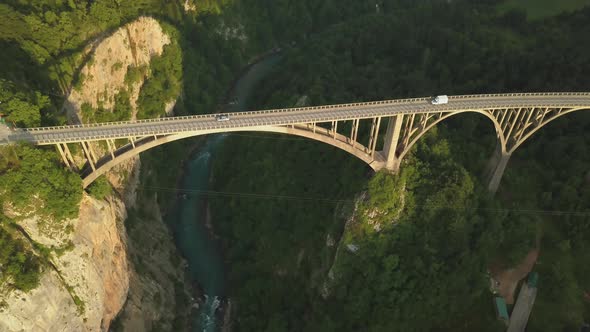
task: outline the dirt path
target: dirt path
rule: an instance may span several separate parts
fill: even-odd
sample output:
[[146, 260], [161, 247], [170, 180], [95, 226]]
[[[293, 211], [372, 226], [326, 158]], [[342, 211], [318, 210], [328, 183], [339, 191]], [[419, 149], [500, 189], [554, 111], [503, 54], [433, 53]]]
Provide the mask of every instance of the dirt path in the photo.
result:
[[514, 304], [514, 295], [518, 282], [527, 276], [533, 268], [539, 255], [539, 249], [532, 249], [527, 255], [520, 264], [513, 268], [505, 270], [502, 270], [498, 268], [490, 267], [490, 271], [493, 278], [497, 281], [496, 288], [500, 296], [504, 298], [507, 304]]

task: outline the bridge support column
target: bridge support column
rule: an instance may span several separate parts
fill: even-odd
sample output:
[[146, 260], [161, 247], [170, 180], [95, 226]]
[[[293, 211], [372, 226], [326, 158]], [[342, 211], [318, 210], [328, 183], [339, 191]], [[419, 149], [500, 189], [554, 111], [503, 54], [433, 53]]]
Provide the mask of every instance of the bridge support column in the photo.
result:
[[96, 153], [94, 151], [90, 142], [86, 142], [86, 144], [87, 148], [95, 163], [95, 164], [97, 163], [99, 159], [96, 157]]
[[68, 147], [67, 143], [58, 143], [56, 146], [63, 160], [65, 165], [70, 169], [74, 171], [77, 171], [77, 166], [75, 161]]
[[96, 171], [95, 160], [94, 162], [93, 157], [91, 154], [89, 150], [89, 146], [87, 147], [86, 145], [87, 143], [83, 141], [81, 143], [82, 146], [88, 161], [93, 171]]
[[487, 183], [488, 181], [488, 191], [493, 194], [498, 190], [500, 183], [509, 160], [511, 155], [510, 153], [506, 152], [499, 142], [493, 155], [490, 159], [488, 166]]
[[73, 166], [76, 167], [75, 162], [69, 149], [68, 144], [69, 143], [64, 143], [63, 146], [64, 151], [67, 158], [69, 158], [70, 161]]
[[58, 143], [56, 146], [58, 151], [60, 154], [64, 163], [66, 166], [67, 167], [71, 169], [71, 166], [69, 161], [61, 145], [61, 143]]
[[338, 121], [332, 121], [332, 127], [331, 125], [332, 130], [333, 138], [336, 139], [337, 129], [338, 125]]
[[354, 146], [357, 138], [358, 131], [360, 119], [353, 119], [352, 122], [352, 126], [350, 136], [350, 144]]
[[116, 147], [114, 141], [107, 139], [106, 142], [110, 153], [113, 160], [115, 159], [114, 152], [116, 149]]
[[404, 114], [400, 114], [389, 118], [387, 130], [385, 138], [383, 153], [386, 160], [385, 168], [391, 171], [398, 172], [401, 161], [397, 158], [397, 148], [402, 126]]
[[381, 116], [377, 118], [373, 118], [370, 134], [370, 137], [369, 142], [367, 146], [368, 151], [367, 152], [373, 157], [375, 152], [379, 130], [381, 120]]
[[63, 149], [67, 158], [70, 160], [70, 165], [72, 170], [77, 171], [78, 169], [78, 165], [77, 167], [76, 162], [73, 157], [71, 153], [67, 143], [64, 143], [63, 145]]

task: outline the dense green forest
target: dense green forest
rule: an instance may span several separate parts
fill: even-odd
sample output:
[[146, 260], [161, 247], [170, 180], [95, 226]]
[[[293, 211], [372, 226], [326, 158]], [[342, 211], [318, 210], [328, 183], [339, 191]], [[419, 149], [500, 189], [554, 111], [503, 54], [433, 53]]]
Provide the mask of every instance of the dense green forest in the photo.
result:
[[555, 15], [555, 13], [576, 11], [590, 4], [589, 0], [563, 0], [559, 1], [543, 0], [506, 0], [499, 3], [498, 7], [501, 13], [516, 9], [519, 10], [525, 11], [529, 20], [534, 20]]
[[[403, 165], [400, 175], [374, 174], [363, 163], [334, 148], [298, 138], [260, 135], [230, 136], [214, 160], [214, 190], [274, 194], [308, 199], [210, 198], [216, 230], [223, 239], [229, 268], [229, 297], [235, 300], [234, 328], [238, 331], [498, 331], [503, 328], [494, 317], [487, 270], [491, 264], [512, 267], [532, 248], [538, 246], [542, 252], [535, 270], [540, 273], [539, 292], [528, 331], [570, 331], [590, 319], [590, 305], [583, 295], [589, 291], [590, 219], [587, 215], [526, 213], [521, 210], [549, 210], [589, 212], [590, 115], [582, 113], [563, 118], [541, 130], [513, 156], [497, 197], [490, 198], [480, 177], [495, 143], [492, 128], [484, 118], [468, 115], [451, 119], [423, 138]], [[183, 1], [144, 0], [129, 2], [117, 1], [8, 0], [0, 4], [0, 112], [18, 127], [64, 124], [66, 120], [61, 108], [67, 92], [85, 81], [77, 72], [89, 60], [82, 55], [82, 49], [142, 14], [162, 20], [176, 41], [152, 62], [152, 74], [141, 89], [139, 118], [161, 116], [164, 103], [177, 95], [176, 115], [215, 112], [229, 85], [244, 65], [274, 47], [282, 47], [284, 55], [280, 68], [264, 82], [251, 102], [251, 108], [290, 107], [304, 94], [312, 105], [439, 94], [486, 93], [508, 91], [584, 91], [588, 85], [590, 9], [527, 23], [524, 11], [496, 10], [498, 1], [379, 0], [371, 3], [355, 1], [277, 0], [189, 1], [197, 7], [196, 13], [183, 11]], [[55, 151], [22, 146], [0, 149], [0, 207], [6, 201], [21, 209], [43, 200], [41, 213], [56, 220], [75, 216], [82, 193], [79, 177], [63, 168]], [[0, 228], [0, 263], [9, 269], [3, 280], [18, 280], [11, 286], [25, 291], [37, 285], [40, 262], [22, 242]], [[166, 145], [142, 155], [143, 170], [157, 170], [145, 179], [144, 187], [173, 187], [177, 180], [177, 171], [169, 171], [187, 155], [188, 141]], [[83, 114], [88, 122], [128, 119], [130, 112], [124, 91], [118, 97], [115, 113], [83, 106]], [[87, 190], [100, 200], [112, 190], [103, 178]], [[142, 68], [133, 68], [126, 79], [131, 83], [143, 75]], [[161, 194], [157, 197], [165, 208], [174, 197]], [[346, 249], [349, 244], [360, 248], [354, 253]]]
[[[342, 234], [342, 225], [353, 209], [351, 204], [319, 201], [239, 198], [211, 198], [217, 229], [224, 240], [229, 266], [230, 295], [239, 307], [234, 324], [237, 331], [502, 331], [502, 326], [494, 317], [487, 269], [493, 264], [507, 268], [519, 262], [539, 242], [541, 253], [536, 269], [540, 274], [539, 294], [529, 324], [528, 331], [573, 331], [590, 318], [590, 305], [583, 297], [589, 286], [587, 271], [590, 218], [586, 215], [531, 213], [523, 210], [590, 212], [588, 204], [589, 116], [581, 112], [556, 121], [539, 132], [513, 156], [500, 191], [493, 200], [483, 191], [482, 174], [495, 146], [493, 128], [483, 117], [466, 115], [446, 121], [420, 141], [396, 178], [382, 173], [369, 180], [371, 172], [361, 162], [336, 149], [292, 138], [258, 135], [252, 137], [230, 136], [214, 161], [214, 190], [349, 200], [362, 189], [369, 192], [357, 210], [355, 222], [346, 230], [334, 266], [330, 265], [335, 249], [326, 244]], [[590, 67], [585, 40], [589, 30], [590, 10], [528, 24], [522, 11], [498, 16], [486, 6], [451, 5], [435, 2], [349, 19], [310, 36], [286, 53], [278, 70], [262, 85], [252, 103], [252, 109], [291, 106], [303, 95], [308, 96], [311, 105], [427, 95], [516, 91], [583, 91], [589, 83], [585, 73]], [[348, 243], [360, 248], [355, 254], [345, 249]], [[381, 224], [379, 233], [374, 230], [375, 222]], [[375, 218], [375, 207], [383, 211]]]

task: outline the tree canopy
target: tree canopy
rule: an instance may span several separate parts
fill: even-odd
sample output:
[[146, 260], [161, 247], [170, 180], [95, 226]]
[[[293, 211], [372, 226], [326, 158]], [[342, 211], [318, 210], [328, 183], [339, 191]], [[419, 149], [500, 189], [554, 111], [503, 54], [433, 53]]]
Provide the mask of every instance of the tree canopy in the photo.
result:
[[11, 149], [17, 157], [12, 167], [0, 170], [0, 198], [13, 204], [18, 210], [36, 212], [52, 217], [58, 220], [77, 217], [79, 203], [82, 197], [82, 189], [80, 176], [72, 172], [61, 165], [56, 153], [31, 147], [26, 145], [15, 147], [5, 147], [1, 149]]

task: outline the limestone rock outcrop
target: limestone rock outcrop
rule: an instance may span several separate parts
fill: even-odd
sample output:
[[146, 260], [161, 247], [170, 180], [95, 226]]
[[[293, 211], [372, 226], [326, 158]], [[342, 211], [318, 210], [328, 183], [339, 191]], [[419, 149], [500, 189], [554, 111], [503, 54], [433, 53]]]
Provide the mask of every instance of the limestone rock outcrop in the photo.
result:
[[[60, 232], [54, 229], [50, 237], [41, 225], [44, 221], [36, 217], [22, 220], [18, 222], [32, 239], [49, 247], [53, 245], [59, 248], [69, 241], [74, 245], [61, 255], [52, 254], [51, 265], [45, 267], [46, 271], [42, 276], [40, 285], [35, 289], [27, 293], [12, 291], [5, 300], [5, 305], [0, 314], [0, 331], [106, 331], [111, 321], [120, 310], [125, 302], [129, 286], [129, 270], [122, 223], [126, 216], [126, 210], [122, 201], [114, 197], [101, 201], [85, 195], [81, 203], [79, 219], [66, 221], [64, 229]], [[72, 226], [72, 232], [65, 231]]]

